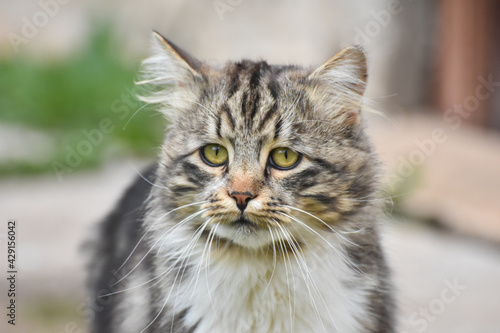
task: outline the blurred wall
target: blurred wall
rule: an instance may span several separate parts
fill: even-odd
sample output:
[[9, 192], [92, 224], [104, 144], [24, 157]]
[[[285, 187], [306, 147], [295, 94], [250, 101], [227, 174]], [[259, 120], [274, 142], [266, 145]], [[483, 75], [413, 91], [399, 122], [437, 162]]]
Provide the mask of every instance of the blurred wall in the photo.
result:
[[[445, 113], [451, 109], [456, 114], [461, 116], [469, 123], [484, 127], [488, 127], [500, 129], [499, 117], [498, 90], [500, 74], [500, 55], [498, 51], [500, 22], [500, 3], [496, 0], [479, 0], [475, 1], [455, 0], [441, 0], [438, 10], [439, 32], [439, 57], [435, 97], [438, 109]], [[492, 94], [494, 98], [490, 98]]]
[[[368, 52], [370, 64], [370, 83], [367, 93], [388, 110], [427, 103], [429, 93], [428, 84], [433, 47], [435, 43], [434, 4], [433, 0], [360, 0], [356, 1], [340, 0], [289, 1], [239, 0], [189, 1], [175, 0], [123, 1], [113, 0], [104, 2], [94, 0], [82, 1], [62, 0], [27, 0], [22, 2], [0, 2], [1, 35], [7, 37], [0, 43], [1, 57], [24, 55], [39, 57], [52, 56], [63, 56], [83, 43], [96, 19], [107, 19], [116, 26], [120, 38], [127, 46], [127, 54], [137, 61], [146, 55], [152, 29], [158, 30], [179, 45], [202, 59], [223, 61], [227, 59], [248, 58], [263, 58], [273, 63], [293, 63], [318, 65], [347, 45], [362, 44]], [[13, 33], [23, 37], [23, 32], [30, 35], [13, 49], [12, 40]], [[34, 30], [26, 26], [34, 23]]]
[[[157, 30], [201, 59], [223, 61], [227, 59], [250, 58], [263, 58], [273, 63], [296, 63], [317, 66], [347, 45], [362, 44], [368, 52], [370, 80], [367, 93], [384, 111], [402, 113], [409, 108], [433, 106], [444, 112], [456, 102], [463, 101], [475, 87], [478, 75], [498, 75], [500, 58], [498, 31], [500, 23], [500, 3], [495, 0], [439, 0], [356, 0], [296, 0], [292, 1], [236, 0], [189, 1], [177, 0], [117, 1], [27, 0], [21, 2], [0, 2], [0, 57], [25, 55], [33, 57], [64, 56], [84, 43], [93, 25], [99, 20], [109, 21], [116, 27], [119, 39], [126, 45], [126, 55], [138, 63], [147, 54], [151, 30]], [[494, 96], [483, 103], [468, 121], [479, 125], [500, 128], [500, 95], [496, 90]]]

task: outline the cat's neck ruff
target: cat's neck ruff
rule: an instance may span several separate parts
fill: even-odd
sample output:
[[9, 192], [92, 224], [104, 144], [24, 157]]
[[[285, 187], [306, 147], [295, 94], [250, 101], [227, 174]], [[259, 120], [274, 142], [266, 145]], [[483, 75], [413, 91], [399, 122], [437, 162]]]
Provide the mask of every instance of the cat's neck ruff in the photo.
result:
[[[166, 283], [162, 286], [165, 297], [169, 297], [169, 303], [176, 304], [172, 313], [187, 310], [184, 320], [187, 326], [196, 326], [195, 332], [251, 332], [255, 333], [284, 332], [348, 332], [359, 331], [363, 325], [357, 320], [366, 318], [368, 301], [364, 286], [373, 283], [349, 263], [337, 236], [326, 232], [323, 236], [330, 244], [317, 244], [311, 248], [303, 248], [300, 252], [288, 251], [285, 255], [271, 256], [224, 256], [218, 257], [208, 253], [206, 242], [199, 242], [192, 251], [193, 255], [184, 263], [190, 267], [179, 276], [173, 278], [177, 284]], [[178, 229], [173, 238], [178, 239], [171, 246], [177, 246], [189, 239], [189, 233]], [[274, 250], [280, 254], [284, 251], [276, 243]], [[175, 249], [166, 247], [164, 254], [172, 253]], [[165, 321], [171, 319], [168, 314], [163, 316]]]

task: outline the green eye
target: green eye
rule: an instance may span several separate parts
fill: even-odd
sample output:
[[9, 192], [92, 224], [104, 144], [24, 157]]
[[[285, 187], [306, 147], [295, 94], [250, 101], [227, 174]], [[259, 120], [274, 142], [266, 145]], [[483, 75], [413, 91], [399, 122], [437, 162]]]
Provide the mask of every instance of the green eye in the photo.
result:
[[278, 169], [282, 170], [286, 170], [294, 168], [300, 161], [302, 155], [288, 148], [281, 147], [275, 149], [271, 151], [269, 159], [271, 165]]
[[209, 144], [200, 149], [200, 153], [201, 151], [201, 156], [204, 162], [211, 166], [220, 166], [226, 163], [228, 158], [228, 154], [227, 150], [223, 146], [216, 144]]

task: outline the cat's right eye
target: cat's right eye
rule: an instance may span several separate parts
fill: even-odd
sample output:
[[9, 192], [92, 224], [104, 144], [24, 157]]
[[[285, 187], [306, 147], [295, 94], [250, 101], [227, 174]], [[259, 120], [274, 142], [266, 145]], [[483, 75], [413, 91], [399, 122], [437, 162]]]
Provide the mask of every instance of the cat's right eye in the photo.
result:
[[295, 167], [299, 163], [301, 159], [301, 155], [295, 151], [289, 148], [283, 147], [272, 150], [269, 157], [269, 161], [272, 166], [280, 170], [289, 170]]
[[208, 144], [200, 149], [200, 154], [204, 162], [209, 165], [215, 167], [224, 165], [228, 159], [228, 153], [226, 148], [220, 145], [216, 144]]

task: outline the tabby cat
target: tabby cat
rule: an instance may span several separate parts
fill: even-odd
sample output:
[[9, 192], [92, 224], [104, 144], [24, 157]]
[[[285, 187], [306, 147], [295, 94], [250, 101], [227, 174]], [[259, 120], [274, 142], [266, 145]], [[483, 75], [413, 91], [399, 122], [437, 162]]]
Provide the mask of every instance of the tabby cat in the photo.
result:
[[346, 48], [315, 70], [289, 65], [281, 66], [246, 60], [218, 65], [201, 62], [155, 32], [153, 39], [153, 55], [143, 62], [143, 79], [138, 84], [147, 86], [149, 93], [141, 99], [157, 106], [169, 123], [157, 163], [134, 183], [101, 226], [99, 239], [94, 243], [95, 254], [92, 260], [90, 284], [93, 300], [90, 306], [93, 332], [174, 332], [178, 333], [309, 332], [393, 332], [393, 305], [388, 271], [379, 242], [380, 201], [377, 196], [377, 162], [364, 130], [361, 111], [367, 76], [366, 58], [362, 50], [356, 47]]

